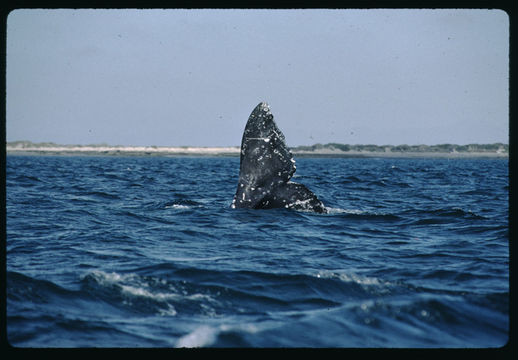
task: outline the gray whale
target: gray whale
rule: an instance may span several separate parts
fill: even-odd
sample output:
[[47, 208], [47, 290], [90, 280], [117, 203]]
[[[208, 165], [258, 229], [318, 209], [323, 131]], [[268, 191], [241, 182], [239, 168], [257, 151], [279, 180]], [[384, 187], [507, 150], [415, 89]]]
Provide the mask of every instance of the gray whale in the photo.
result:
[[248, 120], [243, 134], [241, 146], [239, 179], [237, 189], [231, 207], [236, 208], [266, 209], [273, 208], [286, 208], [290, 209], [312, 211], [320, 213], [327, 213], [327, 209], [314, 193], [302, 184], [295, 183], [290, 181], [296, 169], [295, 161], [291, 152], [285, 142], [285, 137], [275, 123], [274, 118], [267, 103], [261, 101], [252, 112]]

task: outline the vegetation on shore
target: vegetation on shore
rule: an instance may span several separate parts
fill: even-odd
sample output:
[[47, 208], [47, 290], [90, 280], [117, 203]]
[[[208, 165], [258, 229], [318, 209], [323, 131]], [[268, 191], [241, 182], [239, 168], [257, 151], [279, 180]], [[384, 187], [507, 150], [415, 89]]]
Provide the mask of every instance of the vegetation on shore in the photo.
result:
[[454, 152], [463, 153], [475, 152], [479, 153], [490, 152], [508, 153], [509, 149], [509, 145], [501, 143], [485, 144], [473, 144], [463, 145], [449, 144], [427, 145], [380, 145], [352, 145], [336, 143], [329, 143], [327, 144], [317, 144], [309, 146], [299, 146], [291, 148], [291, 150], [300, 152], [301, 151], [315, 152], [316, 151], [335, 151], [337, 150], [345, 152], [363, 152], [406, 153], [456, 153]]

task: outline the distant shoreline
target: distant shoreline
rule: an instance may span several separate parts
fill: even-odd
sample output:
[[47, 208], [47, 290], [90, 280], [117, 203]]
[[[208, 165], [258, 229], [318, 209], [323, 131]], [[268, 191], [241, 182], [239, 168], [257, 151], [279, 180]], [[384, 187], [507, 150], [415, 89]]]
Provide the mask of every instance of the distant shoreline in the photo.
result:
[[[395, 146], [354, 145], [329, 144], [325, 145], [318, 144], [311, 146], [302, 146], [291, 148], [294, 157], [327, 157], [350, 158], [370, 158], [374, 157], [393, 158], [500, 158], [508, 158], [508, 145], [500, 144], [478, 145], [468, 145], [462, 146], [449, 144], [430, 146], [409, 146], [405, 145]], [[212, 157], [230, 156], [235, 157], [241, 155], [239, 146], [231, 147], [187, 147], [143, 146], [80, 145], [60, 145], [52, 143], [40, 143], [36, 144], [26, 141], [19, 141], [6, 143], [6, 155], [88, 156], [179, 156]]]

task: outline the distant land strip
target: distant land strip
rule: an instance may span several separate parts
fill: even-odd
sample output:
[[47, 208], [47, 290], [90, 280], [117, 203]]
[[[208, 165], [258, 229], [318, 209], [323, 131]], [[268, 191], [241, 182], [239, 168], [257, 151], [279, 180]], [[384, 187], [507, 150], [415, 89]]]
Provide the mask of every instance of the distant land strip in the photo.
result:
[[[425, 145], [353, 145], [334, 143], [318, 144], [308, 146], [297, 146], [291, 148], [292, 153], [299, 157], [508, 157], [510, 145], [501, 143], [457, 145], [453, 144]], [[61, 145], [50, 142], [38, 143], [33, 143], [29, 141], [6, 142], [6, 151], [8, 155], [81, 155], [134, 156], [239, 156], [241, 147], [200, 147], [182, 146], [178, 147], [158, 146], [130, 146], [98, 144], [90, 145]]]

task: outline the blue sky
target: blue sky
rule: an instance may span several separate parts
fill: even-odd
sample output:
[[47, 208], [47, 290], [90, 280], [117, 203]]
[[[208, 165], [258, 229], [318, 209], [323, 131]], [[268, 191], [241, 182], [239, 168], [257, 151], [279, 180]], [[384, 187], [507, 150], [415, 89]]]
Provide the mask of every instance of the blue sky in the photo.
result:
[[238, 146], [249, 114], [260, 101], [267, 101], [289, 146], [334, 142], [353, 144], [371, 144], [508, 143], [509, 113], [509, 19], [505, 12], [498, 10], [405, 10], [399, 9], [323, 10], [14, 10], [7, 18], [7, 88], [6, 131], [7, 141], [26, 140], [37, 142], [50, 141], [62, 144], [87, 144], [185, 146]]

